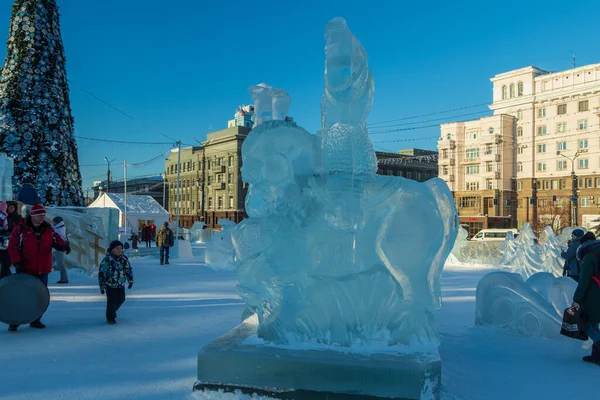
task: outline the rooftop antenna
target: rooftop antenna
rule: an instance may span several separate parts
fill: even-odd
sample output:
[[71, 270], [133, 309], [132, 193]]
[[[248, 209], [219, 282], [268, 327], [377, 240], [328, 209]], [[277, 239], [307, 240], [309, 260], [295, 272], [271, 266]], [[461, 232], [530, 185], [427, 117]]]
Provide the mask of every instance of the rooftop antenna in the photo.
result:
[[574, 52], [572, 52], [573, 68], [576, 68], [576, 57]]

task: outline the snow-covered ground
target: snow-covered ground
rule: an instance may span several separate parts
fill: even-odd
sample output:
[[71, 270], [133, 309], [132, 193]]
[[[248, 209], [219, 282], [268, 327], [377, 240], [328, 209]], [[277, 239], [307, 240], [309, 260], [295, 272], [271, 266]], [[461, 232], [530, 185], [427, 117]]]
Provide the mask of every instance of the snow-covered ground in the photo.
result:
[[[8, 333], [4, 327], [0, 332], [0, 399], [7, 399], [188, 399], [242, 399], [251, 397], [238, 394], [191, 393], [196, 374], [196, 355], [202, 346], [239, 323], [244, 306], [236, 293], [236, 275], [231, 272], [215, 272], [200, 263], [200, 258], [182, 261], [173, 260], [169, 266], [158, 266], [158, 260], [147, 257], [133, 260], [135, 284], [119, 314], [117, 326], [106, 325], [104, 315], [105, 299], [100, 294], [95, 279], [82, 274], [72, 274], [70, 285], [50, 285], [52, 297], [50, 308], [43, 318], [48, 327], [41, 331], [22, 326], [17, 334]], [[596, 383], [600, 370], [599, 366], [583, 363], [580, 357], [590, 352], [581, 348], [581, 342], [565, 339], [555, 340], [526, 338], [505, 332], [474, 326], [475, 292], [479, 279], [491, 270], [483, 266], [447, 265], [443, 277], [444, 308], [436, 314], [443, 342], [440, 350], [443, 363], [443, 399], [548, 399], [595, 398], [598, 394]], [[51, 274], [50, 283], [58, 280], [57, 274]]]

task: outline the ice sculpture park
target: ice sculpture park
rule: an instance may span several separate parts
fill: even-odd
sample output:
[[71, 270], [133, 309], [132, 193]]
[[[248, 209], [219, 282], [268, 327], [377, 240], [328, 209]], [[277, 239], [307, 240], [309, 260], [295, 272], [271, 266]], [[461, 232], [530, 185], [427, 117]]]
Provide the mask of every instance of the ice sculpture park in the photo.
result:
[[421, 183], [399, 177], [376, 175], [376, 158], [366, 126], [374, 95], [374, 83], [364, 48], [352, 34], [343, 19], [334, 19], [326, 26], [326, 47], [325, 84], [321, 107], [322, 130], [315, 136], [294, 123], [284, 120], [292, 100], [285, 91], [262, 84], [250, 88], [256, 111], [255, 126], [243, 144], [243, 180], [249, 184], [246, 205], [247, 217], [231, 231], [238, 272], [240, 295], [255, 314], [229, 333], [203, 348], [199, 356], [198, 388], [213, 387], [217, 383], [243, 389], [262, 387], [337, 393], [351, 393], [393, 398], [419, 398], [437, 393], [440, 382], [441, 364], [437, 349], [439, 342], [433, 311], [440, 307], [440, 278], [444, 263], [453, 246], [458, 227], [457, 214], [451, 193], [443, 181], [436, 179]]

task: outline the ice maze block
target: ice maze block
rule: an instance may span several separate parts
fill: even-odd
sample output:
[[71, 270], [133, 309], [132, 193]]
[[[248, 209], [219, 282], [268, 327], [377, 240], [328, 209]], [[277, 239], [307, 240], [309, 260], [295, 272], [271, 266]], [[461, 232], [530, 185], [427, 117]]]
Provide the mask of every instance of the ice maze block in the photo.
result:
[[256, 337], [258, 324], [256, 316], [252, 316], [223, 336], [206, 345], [200, 352], [198, 358], [198, 378], [194, 390], [221, 390], [230, 391], [239, 390], [246, 394], [256, 393], [282, 399], [363, 399], [438, 399], [441, 379], [441, 361], [438, 354], [400, 353], [378, 353], [364, 354], [337, 351], [330, 348], [318, 350], [307, 350], [251, 344], [247, 339]]

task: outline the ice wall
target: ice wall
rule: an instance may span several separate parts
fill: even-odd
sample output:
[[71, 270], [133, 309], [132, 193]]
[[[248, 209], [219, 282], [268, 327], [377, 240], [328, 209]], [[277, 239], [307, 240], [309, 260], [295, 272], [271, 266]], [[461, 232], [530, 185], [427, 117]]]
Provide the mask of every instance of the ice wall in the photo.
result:
[[12, 180], [14, 172], [14, 164], [13, 160], [4, 153], [0, 153], [0, 201], [8, 201], [13, 199]]
[[311, 342], [322, 345], [360, 346], [376, 342], [385, 345], [429, 345], [437, 351], [438, 338], [433, 311], [441, 306], [439, 283], [443, 265], [454, 244], [458, 228], [458, 218], [451, 192], [443, 181], [435, 178], [423, 184], [398, 177], [376, 175], [376, 160], [365, 123], [373, 100], [373, 80], [368, 66], [366, 52], [341, 19], [335, 19], [327, 26], [325, 84], [322, 106], [322, 130], [319, 136], [312, 135], [294, 123], [283, 120], [284, 111], [272, 112], [275, 102], [288, 98], [284, 91], [261, 84], [250, 89], [259, 119], [242, 146], [243, 180], [249, 184], [246, 200], [246, 211], [249, 217], [232, 229], [232, 241], [237, 259], [240, 295], [257, 314], [259, 322], [258, 336], [266, 341], [284, 345], [299, 342]]
[[235, 258], [232, 241], [231, 232], [237, 224], [228, 219], [221, 219], [217, 222], [222, 227], [221, 231], [214, 232], [214, 234], [206, 241], [205, 258], [206, 265], [216, 270], [235, 270]]

